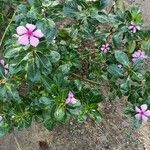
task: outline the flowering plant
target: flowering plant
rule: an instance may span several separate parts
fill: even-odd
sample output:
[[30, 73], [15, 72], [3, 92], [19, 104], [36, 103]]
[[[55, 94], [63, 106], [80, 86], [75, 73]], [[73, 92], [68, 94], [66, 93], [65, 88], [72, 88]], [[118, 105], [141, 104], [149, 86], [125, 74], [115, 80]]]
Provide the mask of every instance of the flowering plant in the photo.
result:
[[[19, 129], [29, 127], [33, 119], [39, 123], [43, 123], [46, 128], [50, 130], [56, 125], [68, 122], [71, 117], [81, 122], [85, 121], [89, 117], [97, 121], [101, 121], [102, 116], [99, 109], [98, 104], [104, 100], [104, 96], [101, 91], [104, 84], [107, 86], [109, 101], [126, 96], [128, 101], [126, 111], [127, 114], [131, 115], [134, 121], [134, 126], [138, 127], [141, 123], [149, 121], [150, 111], [149, 113], [150, 105], [150, 73], [146, 64], [149, 58], [148, 55], [150, 48], [150, 30], [144, 27], [141, 12], [137, 6], [134, 7], [129, 10], [125, 10], [122, 3], [116, 2], [111, 8], [109, 0], [68, 0], [64, 1], [58, 0], [27, 0], [27, 2], [19, 2], [14, 0], [9, 3], [13, 13], [12, 18], [7, 20], [7, 10], [0, 18], [3, 23], [1, 28], [5, 30], [0, 41], [1, 50], [3, 51], [3, 56], [0, 61], [0, 137], [11, 131], [15, 128]], [[2, 2], [2, 11], [8, 3]], [[4, 24], [8, 25], [6, 29]]]

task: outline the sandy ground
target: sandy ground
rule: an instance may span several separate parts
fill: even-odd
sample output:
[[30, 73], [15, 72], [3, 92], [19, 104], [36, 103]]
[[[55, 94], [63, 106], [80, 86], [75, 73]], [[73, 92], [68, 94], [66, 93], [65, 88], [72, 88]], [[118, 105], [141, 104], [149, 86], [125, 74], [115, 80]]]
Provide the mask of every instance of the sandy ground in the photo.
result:
[[[91, 121], [87, 121], [86, 123], [82, 124], [78, 124], [72, 121], [68, 125], [57, 127], [51, 132], [47, 131], [42, 125], [38, 125], [34, 123], [32, 125], [29, 129], [18, 132], [15, 132], [15, 136], [12, 134], [6, 136], [0, 143], [0, 150], [17, 150], [17, 143], [18, 142], [20, 146], [20, 149], [25, 150], [86, 150], [140, 150], [144, 150], [144, 147], [142, 143], [139, 139], [139, 133], [132, 129], [130, 119], [123, 115], [122, 110], [125, 104], [124, 100], [122, 101], [117, 101], [113, 103], [105, 102], [101, 107], [103, 114], [104, 118], [103, 122], [99, 124], [95, 124], [95, 123]], [[17, 142], [15, 141], [15, 137], [17, 140]]]
[[[6, 136], [0, 140], [0, 150], [86, 150], [144, 150], [150, 150], [150, 142], [149, 144], [150, 136], [150, 125], [144, 125], [140, 129], [135, 131], [132, 127], [131, 120], [126, 116], [122, 113], [125, 105], [125, 100], [120, 100], [122, 101], [118, 101], [111, 103], [107, 102], [103, 103], [101, 107], [103, 114], [104, 118], [102, 123], [96, 124], [90, 120], [83, 124], [78, 124], [73, 121], [68, 124], [64, 126], [57, 127], [52, 131], [50, 132], [41, 125], [37, 125], [34, 121], [31, 127], [22, 131], [17, 131]], [[150, 26], [150, 19], [149, 14], [150, 4], [150, 0], [134, 0], [134, 3], [139, 3], [143, 11], [143, 14], [146, 26]], [[125, 0], [129, 4], [133, 3], [133, 0]]]

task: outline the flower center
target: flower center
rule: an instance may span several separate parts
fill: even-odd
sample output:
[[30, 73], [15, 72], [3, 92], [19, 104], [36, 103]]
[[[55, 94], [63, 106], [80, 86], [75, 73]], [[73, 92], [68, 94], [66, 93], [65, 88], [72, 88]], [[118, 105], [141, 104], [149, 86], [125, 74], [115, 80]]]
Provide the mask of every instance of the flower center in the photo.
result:
[[70, 96], [70, 99], [73, 99], [73, 96]]
[[27, 34], [30, 38], [33, 34], [33, 32], [32, 31], [28, 31]]
[[141, 115], [144, 115], [144, 112], [140, 112]]

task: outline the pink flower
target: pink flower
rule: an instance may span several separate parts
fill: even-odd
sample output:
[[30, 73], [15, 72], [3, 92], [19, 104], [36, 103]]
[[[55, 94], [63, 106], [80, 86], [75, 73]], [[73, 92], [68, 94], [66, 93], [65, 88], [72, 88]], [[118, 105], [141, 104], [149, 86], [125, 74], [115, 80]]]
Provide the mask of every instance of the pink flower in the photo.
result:
[[137, 50], [139, 51], [135, 51], [132, 55], [133, 59], [132, 57], [132, 60], [135, 61], [139, 59], [145, 59], [149, 57], [146, 55], [145, 56], [145, 52], [141, 50]]
[[140, 108], [136, 107], [135, 106], [135, 110], [137, 114], [135, 116], [136, 119], [141, 120], [144, 122], [147, 122], [148, 120], [149, 115], [150, 117], [150, 110], [147, 109], [147, 105], [145, 104], [141, 105]]
[[77, 100], [74, 98], [74, 94], [71, 92], [70, 91], [66, 100], [66, 103], [69, 104], [75, 104]]
[[100, 48], [102, 52], [107, 53], [109, 51], [110, 47], [111, 46], [107, 43], [103, 44], [101, 48]]
[[16, 29], [18, 36], [19, 34], [18, 42], [19, 44], [24, 45], [29, 45], [29, 44], [35, 47], [39, 44], [39, 38], [42, 38], [44, 36], [41, 30], [36, 28], [36, 26], [32, 24], [26, 24], [26, 26], [20, 26], [16, 28], [18, 29]]
[[3, 67], [4, 68], [5, 76], [8, 72], [8, 64], [5, 64], [5, 63], [3, 59], [2, 60], [1, 58], [0, 63]]
[[135, 33], [140, 30], [140, 26], [139, 26], [134, 23], [132, 21], [128, 28], [131, 32]]

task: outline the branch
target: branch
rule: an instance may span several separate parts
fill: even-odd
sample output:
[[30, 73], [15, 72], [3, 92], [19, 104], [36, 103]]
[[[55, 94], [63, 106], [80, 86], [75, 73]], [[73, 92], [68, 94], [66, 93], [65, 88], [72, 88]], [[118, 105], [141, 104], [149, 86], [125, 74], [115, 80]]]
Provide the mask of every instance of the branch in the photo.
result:
[[6, 34], [13, 20], [14, 15], [15, 17], [16, 11], [14, 11], [13, 15], [9, 23], [4, 32], [0, 41], [0, 47], [1, 47]]
[[83, 77], [74, 73], [70, 73], [77, 78], [89, 83], [101, 86], [105, 85], [100, 83], [99, 83], [95, 81], [87, 79], [88, 78], [83, 78]]
[[17, 149], [19, 150], [23, 150], [18, 142], [17, 138], [16, 137], [14, 133], [15, 144], [16, 142], [17, 145]]

